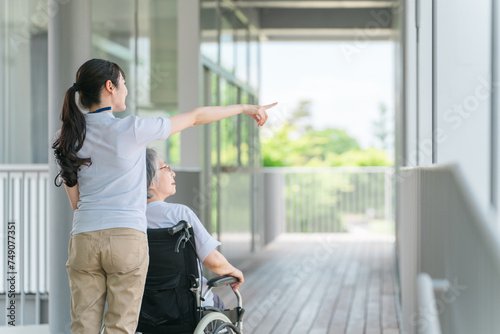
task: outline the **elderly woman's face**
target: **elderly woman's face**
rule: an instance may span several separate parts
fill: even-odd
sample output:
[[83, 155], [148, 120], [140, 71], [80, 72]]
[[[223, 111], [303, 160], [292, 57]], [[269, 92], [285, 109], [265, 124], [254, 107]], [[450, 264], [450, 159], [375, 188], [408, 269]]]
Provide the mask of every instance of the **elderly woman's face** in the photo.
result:
[[170, 168], [163, 160], [164, 159], [159, 158], [158, 181], [158, 185], [155, 190], [160, 197], [165, 198], [171, 195], [175, 194], [176, 190], [175, 179], [175, 174]]

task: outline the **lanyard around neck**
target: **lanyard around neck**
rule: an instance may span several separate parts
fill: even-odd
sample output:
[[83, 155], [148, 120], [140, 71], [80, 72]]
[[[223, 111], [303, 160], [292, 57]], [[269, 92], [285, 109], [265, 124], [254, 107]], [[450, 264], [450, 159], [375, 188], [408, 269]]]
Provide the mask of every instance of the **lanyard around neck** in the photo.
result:
[[103, 107], [105, 108], [101, 108], [91, 112], [88, 113], [93, 114], [99, 113], [103, 111], [107, 111], [113, 109], [110, 107]]

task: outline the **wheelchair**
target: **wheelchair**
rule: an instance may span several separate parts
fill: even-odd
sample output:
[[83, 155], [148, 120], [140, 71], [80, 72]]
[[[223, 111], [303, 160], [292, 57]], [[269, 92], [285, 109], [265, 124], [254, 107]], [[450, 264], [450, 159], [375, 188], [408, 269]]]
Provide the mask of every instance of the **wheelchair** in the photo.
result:
[[196, 256], [193, 229], [187, 221], [181, 221], [171, 228], [147, 229], [150, 260], [137, 330], [138, 333], [151, 334], [175, 333], [180, 334], [200, 334], [204, 333], [219, 334], [242, 333], [243, 326], [242, 319], [244, 312], [241, 295], [238, 291], [234, 291], [238, 306], [231, 309], [220, 309], [208, 306], [202, 307], [201, 303], [209, 294], [213, 288], [224, 286], [237, 282], [237, 278], [228, 276], [219, 276], [207, 281], [208, 289], [202, 293], [201, 265]]

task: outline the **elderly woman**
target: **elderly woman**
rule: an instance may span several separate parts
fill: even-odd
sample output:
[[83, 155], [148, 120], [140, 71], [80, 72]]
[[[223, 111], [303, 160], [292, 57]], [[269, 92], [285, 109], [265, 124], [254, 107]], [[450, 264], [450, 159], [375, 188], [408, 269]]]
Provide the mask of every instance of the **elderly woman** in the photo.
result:
[[[163, 228], [167, 228], [175, 225], [181, 220], [185, 220], [192, 225], [195, 237], [196, 252], [199, 260], [203, 263], [204, 266], [214, 273], [220, 275], [227, 275], [236, 277], [240, 280], [232, 285], [233, 289], [237, 290], [244, 281], [243, 275], [241, 271], [232, 266], [222, 254], [215, 249], [221, 244], [210, 235], [196, 215], [191, 209], [184, 205], [164, 202], [165, 198], [176, 193], [175, 174], [167, 164], [160, 158], [155, 150], [147, 147], [146, 156], [147, 180], [148, 187], [146, 216], [147, 218], [148, 229]], [[223, 304], [217, 295], [213, 294], [203, 302], [203, 306], [213, 306], [222, 308]]]

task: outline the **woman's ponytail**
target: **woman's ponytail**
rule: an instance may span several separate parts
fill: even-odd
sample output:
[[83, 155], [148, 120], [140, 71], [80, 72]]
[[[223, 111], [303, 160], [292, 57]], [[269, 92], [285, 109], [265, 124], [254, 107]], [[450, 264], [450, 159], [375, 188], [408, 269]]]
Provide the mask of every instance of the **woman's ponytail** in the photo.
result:
[[103, 59], [91, 59], [83, 64], [77, 72], [75, 84], [67, 90], [64, 100], [61, 115], [62, 126], [59, 137], [52, 146], [55, 155], [56, 161], [60, 167], [60, 171], [54, 181], [56, 186], [60, 186], [64, 182], [68, 187], [72, 187], [76, 185], [78, 181], [78, 173], [82, 165], [91, 166], [91, 157], [81, 158], [77, 156], [77, 152], [82, 148], [86, 135], [86, 121], [85, 116], [80, 110], [76, 102], [76, 92], [79, 91], [79, 102], [85, 108], [89, 108], [93, 105], [99, 105], [101, 97], [101, 91], [108, 79], [118, 88], [120, 75], [125, 79], [125, 74], [117, 64]]
[[62, 128], [59, 137], [52, 146], [57, 162], [60, 167], [60, 171], [54, 181], [56, 186], [61, 186], [63, 181], [68, 187], [72, 187], [76, 185], [78, 181], [78, 171], [82, 165], [90, 166], [91, 162], [91, 158], [79, 158], [76, 153], [82, 148], [86, 135], [86, 122], [84, 114], [80, 111], [76, 103], [76, 93], [78, 86], [76, 84], [69, 88], [66, 92], [61, 113]]

